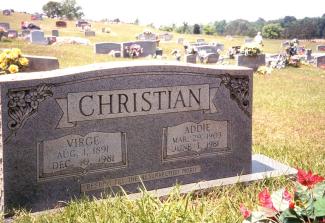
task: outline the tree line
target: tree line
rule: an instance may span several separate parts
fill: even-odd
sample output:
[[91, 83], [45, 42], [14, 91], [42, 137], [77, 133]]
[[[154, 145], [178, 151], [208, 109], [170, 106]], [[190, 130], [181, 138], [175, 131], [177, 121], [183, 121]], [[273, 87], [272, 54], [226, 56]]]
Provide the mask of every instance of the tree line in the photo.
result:
[[58, 18], [65, 17], [70, 20], [76, 19], [80, 19], [84, 14], [81, 7], [76, 4], [76, 0], [62, 0], [62, 2], [50, 1], [45, 4], [42, 9], [45, 14], [50, 18]]
[[312, 18], [306, 17], [302, 19], [298, 19], [293, 16], [286, 16], [280, 19], [267, 21], [262, 18], [260, 18], [253, 22], [241, 19], [239, 19], [228, 22], [224, 20], [214, 22], [206, 24], [197, 24], [191, 25], [185, 22], [178, 26], [174, 24], [167, 26], [159, 26], [160, 30], [169, 32], [173, 31], [179, 33], [191, 34], [224, 35], [230, 35], [247, 36], [251, 37], [255, 36], [257, 32], [262, 32], [263, 37], [273, 39], [288, 39], [297, 38], [302, 39], [325, 38], [325, 13], [320, 17], [314, 17]]

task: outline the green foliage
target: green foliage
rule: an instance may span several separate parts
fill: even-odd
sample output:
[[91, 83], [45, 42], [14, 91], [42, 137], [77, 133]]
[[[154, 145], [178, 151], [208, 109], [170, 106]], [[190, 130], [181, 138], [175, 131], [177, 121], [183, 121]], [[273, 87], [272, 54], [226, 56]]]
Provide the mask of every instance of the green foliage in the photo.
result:
[[246, 20], [238, 19], [239, 20], [235, 20], [228, 23], [225, 28], [225, 34], [228, 35], [241, 35], [248, 36], [252, 37], [256, 35], [257, 31], [253, 24]]
[[209, 24], [203, 26], [203, 30], [204, 34], [209, 35], [213, 35], [215, 32], [215, 27], [213, 25]]
[[174, 27], [170, 26], [161, 26], [160, 25], [159, 30], [163, 31], [170, 32], [174, 31]]
[[282, 30], [283, 30], [280, 24], [279, 23], [273, 24], [275, 23], [270, 23], [272, 24], [265, 25], [262, 30], [262, 36], [266, 38], [272, 39], [276, 39], [280, 37]]
[[190, 25], [186, 22], [182, 22], [184, 23], [180, 26], [176, 27], [175, 28], [174, 30], [178, 33], [186, 34], [191, 33], [191, 29]]
[[61, 3], [52, 1], [50, 1], [44, 5], [43, 8], [42, 7], [44, 13], [50, 18], [61, 17], [62, 15], [62, 7]]
[[227, 22], [224, 20], [220, 20], [222, 21], [215, 21], [214, 24], [215, 30], [217, 34], [222, 35], [225, 33]]
[[50, 18], [66, 16], [65, 17], [70, 20], [76, 19], [79, 19], [84, 15], [80, 6], [76, 5], [76, 1], [74, 0], [64, 0], [60, 3], [61, 2], [57, 2], [51, 1], [45, 4], [42, 9], [43, 9], [44, 13]]
[[82, 8], [80, 6], [76, 5], [76, 0], [63, 0], [62, 5], [62, 15], [66, 16], [67, 18], [67, 19], [71, 20], [75, 19], [79, 19], [85, 14], [82, 12]]

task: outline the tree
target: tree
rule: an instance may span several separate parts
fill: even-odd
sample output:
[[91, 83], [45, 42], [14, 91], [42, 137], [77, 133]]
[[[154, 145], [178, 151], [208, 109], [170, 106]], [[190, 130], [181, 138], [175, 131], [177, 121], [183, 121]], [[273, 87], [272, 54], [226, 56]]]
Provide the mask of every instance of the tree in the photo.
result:
[[190, 27], [187, 22], [183, 22], [183, 25], [182, 25], [178, 27], [176, 27], [175, 31], [178, 33], [191, 33]]
[[201, 28], [199, 24], [194, 24], [193, 29], [193, 34], [201, 34]]
[[64, 0], [62, 3], [62, 14], [67, 17], [67, 19], [71, 20], [76, 19], [80, 19], [84, 14], [81, 7], [76, 5], [76, 1], [74, 0]]
[[239, 19], [237, 20], [231, 21], [230, 24], [229, 22], [225, 28], [225, 34], [230, 35], [239, 35], [248, 36], [252, 37], [256, 35], [257, 31], [253, 24], [246, 20]]
[[137, 17], [136, 20], [134, 22], [135, 25], [139, 25], [139, 19]]
[[297, 21], [297, 19], [293, 16], [286, 16], [282, 19], [281, 24], [282, 27], [287, 27], [291, 25]]
[[209, 24], [205, 25], [204, 24], [203, 30], [206, 35], [213, 35], [215, 32], [215, 27]]
[[225, 28], [227, 24], [228, 23], [224, 20], [220, 20], [222, 21], [218, 21], [214, 22], [215, 30], [219, 35], [223, 35], [225, 32]]
[[265, 26], [266, 22], [263, 18], [258, 18], [254, 23], [254, 25], [256, 29], [256, 30], [261, 31], [263, 30], [261, 29]]
[[262, 36], [266, 38], [272, 39], [276, 39], [280, 37], [282, 30], [283, 30], [280, 24], [278, 23], [270, 23], [272, 24], [265, 25], [262, 30]]
[[61, 3], [52, 1], [50, 1], [44, 5], [43, 8], [42, 7], [44, 13], [50, 18], [61, 17], [62, 15], [62, 8]]

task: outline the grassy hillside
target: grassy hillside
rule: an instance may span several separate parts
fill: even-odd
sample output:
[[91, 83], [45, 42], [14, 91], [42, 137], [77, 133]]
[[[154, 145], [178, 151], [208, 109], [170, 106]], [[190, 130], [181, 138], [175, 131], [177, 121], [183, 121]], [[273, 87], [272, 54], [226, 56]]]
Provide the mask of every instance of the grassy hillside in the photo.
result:
[[[325, 176], [325, 70], [307, 66], [303, 66], [299, 68], [288, 68], [274, 71], [271, 75], [265, 76], [254, 75], [253, 116], [253, 152], [267, 155], [291, 166], [315, 171], [321, 175]], [[130, 200], [126, 197], [111, 198], [95, 202], [87, 200], [72, 202], [62, 212], [40, 216], [33, 216], [21, 210], [17, 212], [16, 222], [129, 222], [206, 222], [231, 223], [243, 221], [238, 210], [240, 203], [244, 203], [248, 208], [255, 208], [257, 204], [257, 194], [266, 186], [273, 190], [286, 186], [290, 189], [292, 185], [291, 181], [284, 178], [278, 179], [268, 179], [248, 185], [236, 185], [215, 189], [210, 193], [200, 196], [190, 195], [183, 197], [176, 193], [167, 200], [163, 202], [148, 195], [136, 201]], [[94, 55], [92, 46], [65, 45], [59, 46], [44, 46], [32, 45], [23, 41], [0, 42], [0, 48], [11, 47], [18, 47], [28, 54], [55, 56], [59, 58], [61, 67], [66, 67], [97, 62], [114, 60], [106, 55]], [[93, 23], [98, 36], [89, 38], [92, 43], [106, 41], [116, 42], [134, 40], [136, 34], [143, 31], [146, 27], [124, 24], [113, 25], [111, 24]], [[208, 41], [219, 41], [225, 44], [225, 48], [243, 43], [243, 37], [237, 37], [231, 41], [219, 36], [189, 35], [181, 35], [189, 41], [202, 37]], [[29, 15], [15, 13], [11, 18], [0, 15], [0, 21], [9, 21], [14, 28], [23, 20], [29, 20]], [[265, 40], [265, 52], [277, 53], [280, 49], [281, 40]], [[67, 29], [60, 29], [60, 35], [83, 36], [74, 26], [74, 22], [69, 22]], [[55, 28], [55, 20], [47, 19], [37, 23], [48, 33]], [[160, 44], [167, 54], [174, 48], [183, 48], [174, 42]], [[104, 25], [112, 30], [112, 34], [103, 34], [99, 31]], [[308, 43], [307, 47], [314, 49], [316, 44]], [[174, 34], [174, 40], [180, 35]]]
[[[161, 33], [161, 31], [142, 26], [130, 24], [107, 24], [99, 22], [92, 22], [92, 27], [96, 32], [96, 37], [87, 37], [91, 42], [92, 45], [86, 46], [68, 44], [47, 46], [36, 45], [20, 40], [13, 40], [9, 42], [0, 42], [0, 48], [7, 48], [18, 47], [22, 49], [23, 53], [34, 55], [53, 56], [58, 58], [61, 68], [107, 61], [120, 60], [122, 58], [113, 58], [106, 55], [100, 55], [94, 54], [93, 44], [99, 42], [111, 42], [134, 41], [136, 36], [137, 35], [147, 29], [151, 30], [156, 33]], [[173, 58], [170, 54], [173, 49], [178, 49], [183, 51], [183, 45], [175, 43], [178, 37], [183, 37], [188, 41], [196, 41], [197, 38], [203, 38], [208, 42], [214, 41], [223, 43], [225, 45], [225, 49], [235, 45], [242, 45], [244, 41], [244, 37], [234, 37], [230, 40], [222, 36], [200, 35], [185, 35], [173, 33], [174, 37], [172, 41], [168, 42], [161, 42], [160, 46], [164, 51], [164, 56], [167, 56], [167, 59], [173, 60]], [[75, 21], [67, 21], [67, 28], [55, 28], [55, 19], [45, 19], [41, 21], [33, 21], [36, 25], [40, 26], [45, 33], [45, 35], [50, 35], [52, 29], [59, 29], [60, 36], [70, 36], [86, 38], [83, 33], [79, 29], [75, 27]], [[3, 16], [1, 12], [0, 19], [1, 22], [9, 22], [11, 27], [20, 31], [20, 21], [30, 21], [30, 14], [19, 13], [15, 13], [11, 16]], [[275, 53], [281, 51], [281, 40], [265, 40], [264, 52], [271, 53]], [[102, 33], [101, 30], [104, 27], [112, 29], [110, 34]], [[306, 46], [313, 49], [317, 48], [315, 43], [307, 43]], [[226, 50], [222, 53], [225, 54]]]

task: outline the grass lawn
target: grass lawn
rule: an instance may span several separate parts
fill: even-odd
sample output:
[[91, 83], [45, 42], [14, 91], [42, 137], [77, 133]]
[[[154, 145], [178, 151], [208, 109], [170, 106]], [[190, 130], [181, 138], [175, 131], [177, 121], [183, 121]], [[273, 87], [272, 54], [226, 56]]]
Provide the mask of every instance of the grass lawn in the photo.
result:
[[[280, 70], [274, 70], [272, 74], [266, 76], [254, 75], [253, 112], [253, 153], [261, 153], [291, 166], [314, 171], [325, 177], [325, 71], [309, 66], [303, 66], [299, 68], [288, 68]], [[181, 197], [176, 188], [174, 193], [166, 200], [162, 201], [146, 194], [140, 200], [133, 200], [123, 197], [108, 198], [94, 202], [87, 199], [70, 203], [67, 207], [56, 213], [37, 216], [33, 216], [22, 210], [17, 210], [16, 222], [144, 222], [210, 222], [227, 223], [242, 222], [243, 219], [238, 211], [240, 203], [244, 203], [247, 207], [252, 209], [257, 206], [257, 194], [265, 187], [269, 187], [271, 191], [284, 186], [292, 189], [292, 182], [284, 178], [268, 179], [248, 185], [239, 184], [215, 189], [207, 194], [189, 194]], [[18, 47], [28, 54], [54, 56], [59, 58], [61, 67], [68, 67], [72, 66], [112, 60], [109, 56], [101, 55], [94, 55], [92, 46], [78, 46], [74, 45], [54, 46], [35, 46], [22, 41], [14, 41], [4, 43], [0, 42], [0, 48]], [[106, 41], [122, 41], [133, 40], [136, 34], [143, 31], [144, 27], [132, 25], [109, 25], [114, 35], [100, 33], [92, 39], [92, 43]], [[198, 36], [182, 35], [187, 39], [205, 38], [207, 41], [218, 40], [224, 43], [226, 50], [229, 46], [243, 43], [243, 37], [236, 38], [231, 42], [223, 37], [213, 36]], [[281, 40], [266, 40], [264, 50], [270, 53], [279, 52]], [[12, 17], [4, 17], [0, 14], [0, 21], [7, 19], [16, 19], [11, 21], [29, 20], [29, 15], [19, 14]], [[60, 35], [76, 34], [81, 35], [74, 27], [74, 23], [69, 23], [69, 27], [64, 31], [60, 31]], [[182, 46], [175, 43], [165, 43], [160, 46], [168, 53], [174, 48], [181, 48]], [[48, 33], [54, 26], [54, 20], [44, 20], [41, 25]], [[104, 24], [96, 23], [95, 27], [99, 30]], [[309, 47], [315, 48], [313, 43], [308, 43]]]

